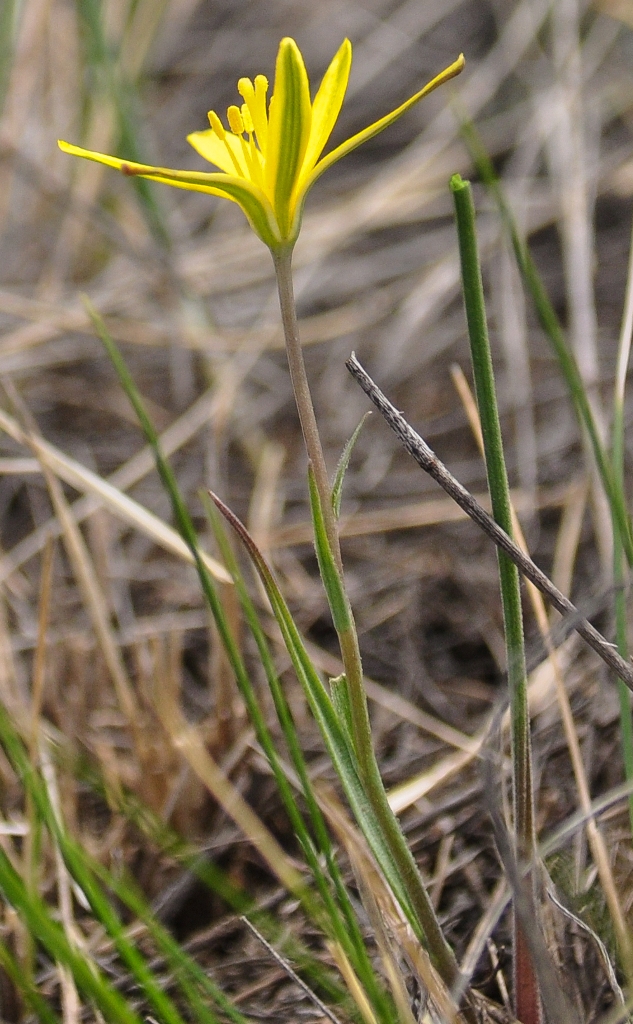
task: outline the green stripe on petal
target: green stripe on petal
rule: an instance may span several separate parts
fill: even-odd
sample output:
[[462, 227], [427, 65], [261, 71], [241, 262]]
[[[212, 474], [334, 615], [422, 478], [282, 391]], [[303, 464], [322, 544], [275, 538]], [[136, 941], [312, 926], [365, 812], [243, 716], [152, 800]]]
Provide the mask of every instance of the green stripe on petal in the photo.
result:
[[302, 191], [304, 195], [327, 169], [339, 160], [382, 131], [396, 121], [413, 106], [438, 87], [457, 75], [462, 71], [465, 63], [464, 57], [461, 53], [457, 60], [435, 77], [422, 89], [411, 97], [396, 109], [352, 137], [333, 150], [320, 161], [302, 184]]
[[303, 163], [302, 178], [306, 177], [312, 171], [328, 140], [338, 117], [346, 92], [352, 60], [352, 48], [349, 40], [345, 39], [327, 69], [315, 97], [312, 107], [312, 120], [309, 140]]
[[273, 250], [279, 249], [282, 243], [272, 208], [264, 192], [250, 181], [222, 173], [209, 173], [177, 170], [146, 165], [83, 149], [60, 140], [58, 144], [62, 151], [117, 169], [127, 176], [138, 176], [187, 190], [201, 192], [227, 198], [237, 203], [242, 209], [254, 230], [263, 242]]
[[294, 40], [286, 37], [281, 41], [277, 57], [274, 93], [270, 106], [268, 136], [266, 151], [265, 172], [266, 190], [272, 201], [282, 236], [288, 238], [292, 220], [291, 202], [295, 185], [299, 176], [310, 135], [311, 108], [308, 77], [301, 54]]

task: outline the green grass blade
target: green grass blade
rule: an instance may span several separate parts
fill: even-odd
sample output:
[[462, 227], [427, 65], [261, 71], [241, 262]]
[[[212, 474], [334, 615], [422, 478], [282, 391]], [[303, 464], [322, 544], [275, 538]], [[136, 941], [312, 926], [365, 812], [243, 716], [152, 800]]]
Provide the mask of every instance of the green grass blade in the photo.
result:
[[[510, 492], [504, 455], [477, 242], [475, 213], [470, 184], [455, 173], [449, 182], [455, 207], [464, 299], [476, 393], [483, 439], [488, 485], [494, 519], [511, 538], [513, 532]], [[518, 854], [530, 864], [536, 849], [530, 723], [519, 570], [505, 553], [497, 550], [506, 647], [508, 684], [510, 693], [514, 827]], [[520, 921], [515, 914], [514, 943], [516, 1016], [526, 1024], [540, 1024], [542, 1019], [538, 983]]]
[[[95, 81], [95, 95], [105, 94], [113, 105], [117, 119], [118, 137], [114, 145], [126, 159], [136, 162], [144, 162], [144, 155], [138, 142], [142, 135], [142, 119], [137, 112], [138, 101], [135, 83], [123, 79], [116, 52], [107, 42], [103, 27], [103, 4], [98, 0], [78, 0], [78, 8], [82, 23], [85, 59]], [[171, 243], [170, 236], [161, 207], [148, 180], [134, 177], [133, 186], [137, 193], [142, 211], [152, 235], [167, 250]]]
[[212, 494], [213, 500], [239, 537], [249, 554], [266, 590], [294, 668], [320, 730], [330, 757], [344, 788], [352, 810], [380, 866], [405, 914], [415, 931], [419, 933], [419, 925], [396, 866], [359, 777], [355, 756], [350, 749], [328, 693], [309, 657], [287, 606], [272, 574], [258, 548], [241, 522], [219, 498]]
[[17, 962], [4, 941], [0, 938], [0, 965], [16, 989], [20, 994], [24, 1002], [41, 1024], [61, 1024], [60, 1018], [47, 1001], [41, 995], [32, 983], [29, 975]]
[[72, 769], [74, 774], [128, 820], [163, 853], [185, 868], [225, 902], [228, 907], [254, 923], [271, 941], [281, 945], [282, 951], [292, 959], [315, 986], [326, 992], [336, 1002], [344, 1001], [345, 993], [333, 976], [309, 950], [295, 939], [279, 921], [259, 905], [248, 892], [234, 884], [206, 853], [188, 843], [133, 794], [120, 788], [111, 789], [95, 767], [84, 762], [73, 760]]
[[[627, 376], [633, 340], [633, 231], [630, 236], [626, 291], [618, 347], [613, 398], [612, 447], [611, 456], [614, 475], [621, 493], [625, 496], [625, 407]], [[615, 590], [616, 641], [620, 655], [628, 662], [629, 654], [627, 612], [626, 576], [621, 538], [612, 511], [614, 540], [613, 553], [613, 563]], [[633, 722], [631, 702], [631, 695], [622, 680], [618, 679], [618, 686], [620, 709], [620, 729], [625, 776], [628, 782], [633, 781]], [[629, 819], [633, 836], [633, 794], [629, 794]]]
[[[37, 894], [29, 892], [4, 851], [0, 847], [0, 890], [8, 903], [13, 906], [26, 925], [31, 935], [35, 936], [51, 957], [71, 973], [77, 987], [82, 994], [96, 1005], [107, 1021], [117, 1024], [141, 1024], [141, 1019], [130, 1007], [123, 996], [116, 991], [94, 963], [70, 943], [62, 927], [52, 918], [46, 905]], [[4, 717], [6, 713], [0, 705], [0, 716]]]
[[47, 789], [41, 777], [30, 763], [29, 753], [16, 731], [4, 706], [0, 704], [0, 742], [35, 806], [39, 817], [57, 844], [68, 870], [84, 894], [94, 915], [101, 923], [114, 943], [121, 960], [125, 963], [163, 1024], [184, 1024], [183, 1019], [173, 1003], [166, 995], [135, 944], [128, 938], [125, 927], [89, 868], [87, 854], [65, 832], [50, 801]]
[[[321, 894], [333, 928], [332, 934], [341, 943], [381, 1018], [387, 1012], [387, 1019], [391, 1019], [391, 1008], [382, 989], [378, 983], [355, 915], [334, 854], [329, 834], [315, 795], [292, 715], [275, 668], [266, 637], [216, 508], [205, 494], [204, 502], [223, 560], [233, 579], [245, 617], [257, 646], [278, 717], [306, 802], [319, 852], [324, 858], [339, 906], [334, 903], [308, 833], [291, 792], [290, 798], [294, 807], [286, 806]], [[283, 769], [278, 762], [275, 746], [251, 687], [251, 693], [244, 695], [251, 720], [276, 778], [280, 775], [282, 780], [279, 785], [282, 796], [287, 785]]]
[[156, 918], [134, 881], [128, 877], [115, 875], [92, 859], [89, 864], [101, 880], [134, 915], [138, 919], [144, 923], [158, 950], [164, 957], [176, 981], [195, 1014], [195, 1019], [203, 1024], [218, 1024], [218, 1017], [209, 1008], [202, 996], [212, 1000], [223, 1016], [236, 1024], [248, 1024], [248, 1019], [232, 1004], [230, 1000], [208, 975], [184, 950]]
[[0, 5], [0, 115], [3, 108], [11, 73], [18, 16], [20, 9], [20, 0], [4, 0]]
[[445, 984], [452, 986], [457, 981], [459, 973], [455, 956], [446, 940], [424, 882], [399, 823], [389, 803], [376, 757], [364, 683], [362, 663], [356, 626], [326, 522], [319, 489], [310, 465], [309, 470], [309, 491], [317, 558], [338, 638], [345, 671], [349, 716], [340, 726], [343, 737], [347, 736], [347, 723], [351, 722], [352, 743], [359, 779], [384, 846], [389, 852], [389, 858], [414, 915], [416, 932], [424, 941]]
[[[615, 608], [616, 641], [619, 653], [625, 660], [629, 660], [628, 622], [627, 605], [626, 577], [623, 548], [617, 525], [614, 520], [614, 536], [613, 559], [615, 594], [614, 602]], [[633, 781], [633, 720], [631, 704], [631, 693], [622, 680], [617, 679], [620, 710], [620, 731], [625, 777], [628, 782]], [[616, 394], [614, 401], [612, 436], [612, 462], [616, 481], [624, 494], [624, 479], [625, 438], [624, 419], [624, 393], [620, 396]], [[630, 828], [633, 836], [633, 792], [628, 797]]]
[[242, 888], [234, 884], [223, 870], [210, 860], [206, 854], [186, 841], [135, 795], [121, 787], [110, 787], [95, 766], [83, 759], [74, 758], [69, 768], [76, 777], [136, 827], [150, 842], [196, 877], [223, 901], [227, 907], [240, 914], [251, 916], [256, 906], [255, 900]]
[[582, 378], [575, 358], [567, 343], [561, 324], [547, 293], [527, 245], [521, 237], [513, 214], [504, 194], [489, 156], [472, 122], [462, 121], [462, 132], [478, 172], [495, 200], [504, 225], [512, 244], [518, 266], [525, 286], [532, 299], [541, 327], [551, 343], [567, 385], [581, 427], [586, 430], [603, 486], [613, 512], [614, 518], [629, 565], [633, 566], [633, 532], [624, 494], [618, 485], [608, 456], [601, 441]]

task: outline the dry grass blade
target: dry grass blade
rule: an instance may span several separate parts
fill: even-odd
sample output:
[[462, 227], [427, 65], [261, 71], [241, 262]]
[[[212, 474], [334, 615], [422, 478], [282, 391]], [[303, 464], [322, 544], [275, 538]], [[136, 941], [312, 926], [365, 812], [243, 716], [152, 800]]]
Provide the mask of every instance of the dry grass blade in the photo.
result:
[[280, 845], [262, 821], [253, 811], [207, 750], [199, 729], [186, 720], [174, 692], [170, 674], [165, 671], [164, 659], [159, 645], [154, 644], [155, 708], [162, 725], [174, 746], [225, 812], [238, 826], [244, 835], [258, 851], [273, 874], [289, 892], [299, 896], [305, 888], [304, 880]]
[[139, 731], [139, 710], [132, 683], [128, 676], [120, 649], [114, 637], [107, 603], [98, 583], [98, 577], [86, 545], [73, 518], [59, 481], [45, 459], [41, 457], [42, 443], [36, 432], [37, 428], [11, 382], [4, 380], [3, 385], [13, 404], [19, 409], [27, 425], [22, 435], [40, 461], [52, 503], [60, 523], [68, 555], [102, 649], [103, 655], [112, 679], [121, 711], [142, 753], [142, 742]]
[[[394, 509], [352, 514], [340, 517], [340, 535], [344, 538], [380, 534], [396, 530], [413, 529], [450, 522], [459, 522], [467, 519], [467, 513], [450, 499], [430, 498], [412, 505], [404, 505]], [[272, 534], [272, 545], [279, 547], [311, 543], [311, 525], [306, 522], [278, 527]], [[541, 510], [555, 508], [565, 501], [569, 493], [569, 484], [562, 487], [555, 487], [541, 493], [536, 507]], [[516, 490], [511, 493], [518, 511], [535, 508], [533, 497], [526, 491]], [[490, 507], [488, 494], [482, 492], [472, 496], [488, 511]]]
[[[74, 918], [72, 887], [71, 877], [67, 869], [59, 846], [55, 844], [54, 851], [59, 914], [65, 932], [71, 944], [81, 946], [85, 945]], [[60, 966], [59, 969], [62, 998], [64, 1024], [79, 1024], [81, 1017], [81, 1005], [76, 986], [69, 971]], [[61, 802], [55, 768], [45, 739], [39, 746], [39, 755], [41, 763], [42, 776], [46, 784], [51, 804], [58, 818], [61, 822]]]
[[[207, 390], [172, 424], [160, 436], [161, 451], [168, 457], [192, 440], [195, 435], [205, 427], [226, 416], [227, 403], [231, 405], [245, 369], [227, 367], [219, 371], [217, 384], [212, 393]], [[17, 544], [0, 562], [0, 580], [6, 579], [27, 560], [42, 550], [47, 538], [59, 536], [59, 525], [54, 517]], [[150, 447], [146, 446], [124, 463], [104, 482], [119, 492], [124, 492], [141, 480], [155, 468], [155, 457]], [[93, 488], [72, 504], [73, 515], [79, 524], [104, 504], [99, 491]], [[101, 478], [92, 479], [91, 473], [83, 467], [73, 467], [80, 477], [83, 469], [86, 480], [96, 484]], [[224, 569], [211, 559], [208, 565], [211, 572], [214, 564], [216, 578], [223, 579]], [[39, 462], [29, 459], [36, 466], [39, 473]], [[14, 424], [9, 419], [8, 424], [13, 430]]]
[[602, 659], [629, 688], [633, 691], [633, 669], [622, 658], [617, 651], [577, 610], [573, 605], [551, 582], [545, 575], [498, 526], [492, 518], [448, 471], [420, 437], [386, 398], [352, 355], [346, 364], [354, 377], [361, 385], [409, 452], [427, 473], [437, 481], [495, 543], [517, 566], [520, 572], [539, 588], [559, 611], [569, 615], [573, 627]]
[[423, 1001], [429, 1000], [443, 1024], [452, 1024], [463, 1019], [449, 992], [432, 966], [427, 954], [399, 912], [390, 890], [384, 880], [362, 836], [351, 822], [335, 795], [320, 788], [319, 793], [320, 802], [330, 824], [349, 857], [380, 950], [384, 968], [390, 983], [396, 1003], [405, 1020], [410, 1021], [412, 1016], [410, 1001], [402, 974], [402, 957], [421, 987]]
[[46, 639], [50, 616], [53, 573], [54, 545], [50, 540], [45, 547], [42, 562], [42, 570], [38, 609], [38, 634], [33, 669], [31, 704], [31, 719], [32, 723], [31, 738], [33, 745], [32, 753], [35, 761], [39, 739], [45, 676]]
[[[178, 533], [152, 513], [108, 482], [73, 459], [65, 455], [47, 441], [22, 429], [14, 418], [0, 409], [0, 428], [16, 441], [33, 449], [40, 464], [79, 491], [95, 496], [116, 515], [145, 534], [166, 550], [191, 563], [193, 559], [191, 552]], [[225, 569], [214, 559], [202, 551], [201, 556], [212, 575], [223, 582], [231, 582]]]
[[246, 917], [242, 916], [241, 920], [255, 936], [258, 940], [295, 983], [299, 987], [321, 1012], [326, 1017], [334, 1024], [341, 1024], [339, 1018], [334, 1014], [330, 1008], [326, 1006], [295, 972], [287, 961], [279, 955], [252, 923]]

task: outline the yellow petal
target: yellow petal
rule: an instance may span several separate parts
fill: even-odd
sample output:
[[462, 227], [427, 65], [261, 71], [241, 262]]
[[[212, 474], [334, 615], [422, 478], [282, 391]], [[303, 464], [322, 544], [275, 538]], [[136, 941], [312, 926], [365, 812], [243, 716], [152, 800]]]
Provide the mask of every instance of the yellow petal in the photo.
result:
[[344, 142], [329, 153], [318, 163], [304, 184], [303, 192], [307, 192], [317, 179], [333, 164], [382, 131], [397, 120], [414, 105], [435, 89], [460, 73], [466, 63], [461, 53], [457, 60], [435, 77], [422, 89], [393, 111]]
[[[239, 140], [227, 132], [223, 141], [212, 129], [208, 129], [188, 134], [187, 140], [200, 156], [226, 173], [233, 175], [237, 173], [236, 163], [242, 173], [247, 177], [247, 171], [244, 165], [242, 150]], [[234, 160], [230, 157], [233, 153]], [[230, 147], [230, 152], [226, 147]]]
[[270, 107], [265, 166], [266, 190], [273, 204], [282, 235], [287, 236], [292, 218], [290, 205], [294, 187], [300, 172], [310, 134], [311, 112], [308, 77], [301, 54], [294, 40], [286, 38], [281, 41], [277, 57], [274, 93]]
[[270, 249], [278, 249], [282, 243], [271, 206], [264, 192], [250, 181], [227, 174], [184, 171], [146, 165], [87, 150], [59, 140], [58, 144], [61, 150], [71, 155], [80, 156], [116, 169], [128, 176], [138, 176], [187, 190], [201, 192], [230, 199], [240, 206], [257, 234]]
[[312, 119], [310, 136], [303, 163], [302, 178], [311, 172], [320, 156], [329, 138], [338, 117], [344, 99], [349, 77], [352, 57], [352, 48], [349, 40], [345, 39], [326, 71], [312, 105]]

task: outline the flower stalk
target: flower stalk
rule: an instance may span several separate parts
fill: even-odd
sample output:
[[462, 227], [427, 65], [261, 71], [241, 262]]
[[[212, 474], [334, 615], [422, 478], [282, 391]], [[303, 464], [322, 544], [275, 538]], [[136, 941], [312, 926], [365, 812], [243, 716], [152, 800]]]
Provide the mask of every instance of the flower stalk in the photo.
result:
[[319, 496], [327, 537], [339, 571], [342, 575], [342, 563], [337, 525], [332, 503], [331, 487], [307, 376], [299, 334], [292, 276], [292, 247], [273, 251], [273, 257], [289, 370], [307, 455], [312, 468]]

